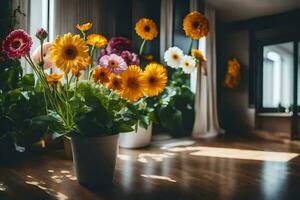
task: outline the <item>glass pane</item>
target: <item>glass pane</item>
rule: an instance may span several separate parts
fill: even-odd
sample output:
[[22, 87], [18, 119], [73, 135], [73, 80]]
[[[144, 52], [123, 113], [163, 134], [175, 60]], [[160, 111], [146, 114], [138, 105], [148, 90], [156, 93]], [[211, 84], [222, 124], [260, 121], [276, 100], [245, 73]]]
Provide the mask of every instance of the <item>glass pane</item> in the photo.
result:
[[293, 100], [293, 42], [284, 43], [272, 45], [264, 46], [263, 65], [263, 108], [278, 108], [283, 111], [288, 112], [290, 111]]
[[298, 44], [298, 80], [297, 87], [298, 85], [298, 90], [297, 95], [298, 93], [297, 98], [298, 98], [297, 101], [297, 105], [300, 106], [300, 41]]

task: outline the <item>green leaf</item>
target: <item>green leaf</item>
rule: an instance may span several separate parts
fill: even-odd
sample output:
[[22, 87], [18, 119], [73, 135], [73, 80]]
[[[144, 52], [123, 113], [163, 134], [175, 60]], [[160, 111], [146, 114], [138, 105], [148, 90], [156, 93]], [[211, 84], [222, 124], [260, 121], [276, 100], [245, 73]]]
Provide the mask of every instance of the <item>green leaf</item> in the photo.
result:
[[179, 136], [185, 132], [184, 130], [182, 116], [182, 112], [179, 110], [169, 106], [165, 107], [163, 107], [161, 108], [159, 113], [160, 121], [163, 127], [164, 127], [171, 131], [171, 133], [175, 136]]
[[22, 87], [25, 88], [33, 88], [35, 83], [35, 81], [34, 74], [26, 74], [22, 77], [21, 84], [22, 82]]

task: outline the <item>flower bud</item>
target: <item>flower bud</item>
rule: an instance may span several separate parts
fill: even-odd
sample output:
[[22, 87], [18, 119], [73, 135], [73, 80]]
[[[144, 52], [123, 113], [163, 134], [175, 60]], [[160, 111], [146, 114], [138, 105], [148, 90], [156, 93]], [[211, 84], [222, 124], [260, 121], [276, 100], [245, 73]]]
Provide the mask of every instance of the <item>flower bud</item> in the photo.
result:
[[48, 33], [45, 29], [41, 28], [39, 29], [38, 29], [35, 35], [39, 40], [44, 40], [48, 37]]

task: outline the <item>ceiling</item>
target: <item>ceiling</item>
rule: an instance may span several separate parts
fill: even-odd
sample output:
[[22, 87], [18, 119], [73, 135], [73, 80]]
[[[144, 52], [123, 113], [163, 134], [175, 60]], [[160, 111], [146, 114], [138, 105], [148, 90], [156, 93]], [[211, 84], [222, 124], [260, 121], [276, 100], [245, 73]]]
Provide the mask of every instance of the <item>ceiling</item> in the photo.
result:
[[253, 18], [281, 13], [299, 8], [300, 8], [300, 0], [205, 0], [206, 3], [211, 5], [216, 8], [217, 15], [224, 21], [236, 21], [249, 19]]

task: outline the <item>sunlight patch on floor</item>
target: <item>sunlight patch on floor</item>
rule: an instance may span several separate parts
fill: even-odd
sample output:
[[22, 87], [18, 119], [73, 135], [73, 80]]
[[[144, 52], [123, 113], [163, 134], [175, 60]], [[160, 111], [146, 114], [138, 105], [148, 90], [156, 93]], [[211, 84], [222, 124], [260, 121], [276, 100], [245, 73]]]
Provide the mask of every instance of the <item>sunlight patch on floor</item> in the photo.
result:
[[153, 179], [163, 180], [171, 182], [175, 182], [177, 181], [169, 177], [165, 176], [153, 175], [149, 175], [141, 174], [142, 177]]
[[54, 189], [47, 187], [47, 184], [44, 182], [33, 177], [29, 175], [27, 175], [28, 180], [24, 181], [26, 182], [24, 183], [35, 186], [44, 191], [48, 194], [54, 197], [59, 200], [65, 200], [70, 199], [66, 195], [60, 192], [54, 190]]
[[7, 190], [7, 188], [4, 183], [0, 182], [0, 191], [3, 192]]
[[257, 150], [247, 150], [230, 148], [210, 147], [196, 146], [192, 146], [194, 147], [176, 147], [168, 149], [167, 150], [172, 152], [176, 152], [195, 151], [195, 152], [190, 153], [190, 155], [197, 156], [215, 157], [224, 158], [242, 159], [249, 160], [271, 161], [280, 162], [287, 162], [300, 155], [296, 153], [282, 152], [261, 151]]
[[162, 162], [164, 159], [173, 157], [176, 154], [172, 153], [164, 152], [166, 153], [140, 153], [138, 156], [138, 161], [144, 163], [148, 163], [148, 162], [150, 159], [155, 161], [158, 162]]

